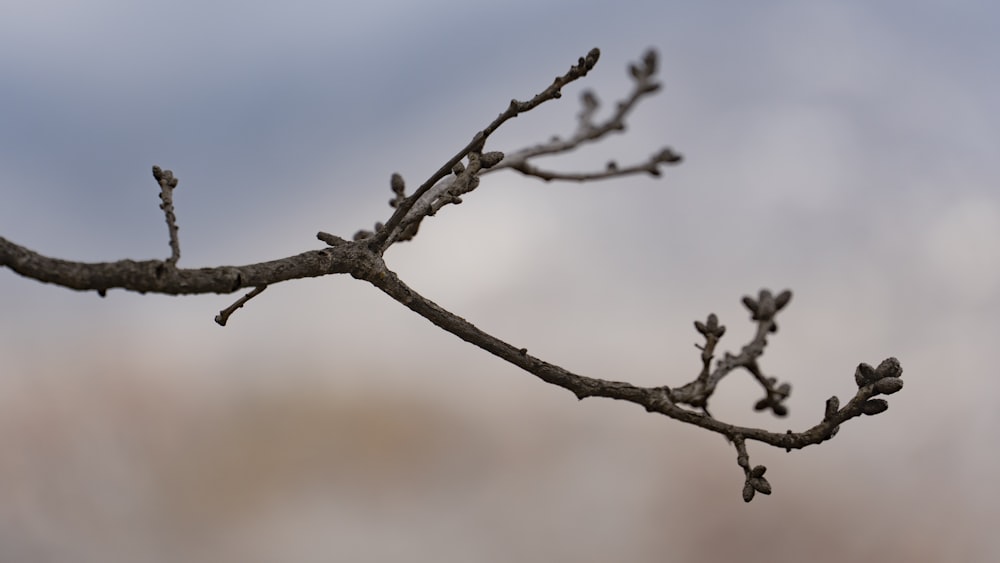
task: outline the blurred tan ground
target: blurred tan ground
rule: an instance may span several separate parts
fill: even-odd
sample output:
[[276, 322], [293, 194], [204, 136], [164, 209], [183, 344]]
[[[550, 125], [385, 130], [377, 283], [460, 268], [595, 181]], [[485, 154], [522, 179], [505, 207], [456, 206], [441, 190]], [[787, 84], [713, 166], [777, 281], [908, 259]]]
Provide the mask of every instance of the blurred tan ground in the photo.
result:
[[933, 459], [899, 459], [904, 448], [864, 460], [848, 447], [879, 428], [871, 418], [844, 430], [845, 435], [824, 447], [788, 455], [755, 446], [751, 451], [755, 463], [768, 463], [775, 494], [745, 505], [740, 498], [741, 481], [732, 450], [719, 438], [683, 428], [620, 403], [577, 400], [527, 380], [538, 391], [521, 399], [442, 395], [394, 392], [377, 380], [366, 386], [341, 386], [334, 374], [260, 386], [202, 387], [161, 374], [130, 374], [138, 363], [126, 361], [119, 372], [88, 366], [57, 379], [24, 379], [4, 396], [0, 424], [0, 561], [190, 561], [194, 562], [319, 561], [987, 561], [989, 546], [982, 542], [992, 526], [953, 493], [950, 482], [932, 483]]

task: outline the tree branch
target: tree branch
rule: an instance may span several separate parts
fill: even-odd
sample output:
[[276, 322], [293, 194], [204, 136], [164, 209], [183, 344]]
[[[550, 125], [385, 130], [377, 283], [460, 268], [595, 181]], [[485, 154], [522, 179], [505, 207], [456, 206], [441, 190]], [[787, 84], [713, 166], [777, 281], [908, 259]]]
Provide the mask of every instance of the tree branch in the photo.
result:
[[103, 297], [108, 289], [122, 289], [136, 292], [175, 295], [215, 293], [220, 294], [231, 293], [245, 287], [255, 287], [296, 279], [354, 272], [363, 267], [362, 252], [355, 246], [329, 247], [271, 261], [241, 266], [226, 266], [192, 269], [174, 268], [168, 261], [158, 260], [135, 261], [126, 259], [114, 262], [92, 263], [70, 261], [47, 257], [0, 237], [0, 264], [23, 276], [42, 282], [82, 291], [98, 291]]
[[[770, 485], [763, 479], [764, 465], [750, 469], [745, 441], [753, 440], [790, 450], [821, 443], [833, 437], [842, 423], [853, 418], [881, 413], [889, 407], [883, 399], [872, 398], [882, 394], [892, 394], [902, 389], [902, 368], [895, 358], [885, 359], [876, 370], [867, 364], [859, 364], [856, 374], [858, 389], [854, 398], [841, 410], [837, 396], [828, 400], [823, 420], [811, 428], [796, 433], [790, 430], [780, 433], [729, 424], [716, 419], [706, 412], [697, 412], [680, 406], [685, 403], [707, 410], [707, 403], [718, 381], [738, 366], [759, 373], [756, 362], [766, 344], [765, 334], [776, 330], [773, 316], [790, 300], [790, 292], [783, 292], [776, 301], [767, 290], [762, 290], [760, 299], [744, 298], [760, 306], [752, 315], [759, 322], [757, 334], [739, 355], [728, 355], [707, 378], [705, 369], [694, 382], [676, 388], [664, 387], [639, 387], [629, 383], [581, 376], [528, 354], [526, 348], [518, 348], [481, 330], [466, 320], [444, 309], [405, 285], [397, 275], [380, 263], [365, 279], [394, 299], [439, 327], [532, 374], [544, 381], [571, 391], [580, 400], [589, 397], [603, 397], [630, 402], [666, 416], [723, 435], [737, 447], [741, 467], [745, 468], [751, 494], [744, 487], [744, 498], [748, 503], [753, 497], [752, 490], [770, 495]], [[721, 337], [725, 327], [715, 325], [711, 339]], [[775, 400], [769, 406], [783, 406]], [[787, 397], [789, 388], [778, 396]]]
[[422, 220], [478, 188], [482, 174], [507, 168], [547, 180], [589, 181], [643, 172], [659, 177], [659, 166], [679, 163], [682, 157], [668, 148], [660, 150], [645, 162], [622, 168], [612, 162], [601, 172], [569, 173], [545, 171], [530, 163], [529, 159], [566, 152], [626, 129], [625, 119], [639, 101], [662, 87], [653, 79], [657, 67], [656, 52], [648, 51], [639, 64], [629, 66], [634, 88], [605, 122], [593, 121], [599, 104], [595, 95], [585, 91], [577, 131], [565, 141], [557, 138], [513, 153], [483, 152], [488, 137], [506, 121], [549, 100], [560, 98], [562, 87], [586, 75], [598, 61], [599, 51], [594, 48], [565, 74], [556, 77], [550, 86], [526, 102], [512, 100], [509, 107], [407, 197], [403, 177], [394, 173], [390, 180], [392, 216], [372, 231], [360, 231], [352, 242], [322, 231], [315, 236], [328, 246], [285, 258], [250, 265], [192, 269], [176, 268], [180, 250], [172, 196], [178, 180], [171, 171], [153, 167], [170, 236], [171, 256], [165, 260], [84, 263], [51, 258], [0, 237], [0, 264], [25, 277], [81, 291], [96, 291], [103, 297], [109, 289], [170, 294], [231, 293], [250, 286], [254, 289], [218, 314], [215, 321], [224, 326], [233, 313], [270, 285], [296, 279], [346, 273], [366, 281], [442, 329], [550, 383], [572, 392], [577, 398], [602, 397], [626, 401], [668, 417], [725, 436], [737, 450], [737, 462], [744, 472], [743, 498], [749, 502], [757, 493], [770, 494], [772, 485], [764, 478], [765, 466], [751, 466], [746, 442], [757, 441], [788, 450], [802, 448], [831, 439], [846, 420], [885, 412], [889, 403], [877, 396], [893, 394], [902, 389], [902, 369], [897, 359], [888, 357], [875, 368], [862, 362], [855, 371], [856, 394], [841, 408], [838, 397], [827, 399], [822, 420], [806, 430], [779, 433], [729, 424], [710, 415], [709, 402], [722, 379], [739, 368], [748, 371], [763, 388], [765, 396], [755, 403], [755, 410], [771, 410], [778, 418], [786, 415], [791, 386], [766, 375], [760, 364], [769, 336], [777, 331], [776, 315], [790, 303], [791, 292], [786, 290], [774, 295], [766, 289], [742, 300], [756, 326], [755, 334], [737, 355], [727, 352], [718, 360], [715, 353], [726, 330], [714, 313], [693, 325], [706, 341], [700, 348], [702, 367], [692, 381], [678, 386], [639, 387], [626, 382], [586, 377], [551, 364], [489, 334], [417, 293], [385, 265], [383, 255], [388, 246], [415, 237]]

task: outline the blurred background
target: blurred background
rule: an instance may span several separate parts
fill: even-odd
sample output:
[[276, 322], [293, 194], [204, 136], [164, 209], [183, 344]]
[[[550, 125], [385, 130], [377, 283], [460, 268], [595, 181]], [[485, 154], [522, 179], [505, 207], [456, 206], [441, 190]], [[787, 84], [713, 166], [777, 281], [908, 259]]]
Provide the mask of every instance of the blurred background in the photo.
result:
[[728, 328], [721, 348], [738, 351], [753, 331], [739, 299], [764, 287], [796, 293], [761, 363], [767, 373], [794, 385], [786, 420], [751, 411], [760, 393], [744, 372], [728, 377], [713, 403], [716, 416], [741, 424], [800, 430], [819, 422], [828, 396], [852, 397], [854, 366], [899, 357], [907, 384], [885, 414], [847, 423], [833, 442], [791, 453], [751, 443], [751, 462], [768, 466], [774, 494], [744, 505], [735, 452], [723, 439], [619, 402], [577, 399], [456, 339], [365, 284], [343, 276], [274, 285], [219, 328], [212, 318], [238, 295], [182, 297], [72, 292], [0, 271], [0, 560], [13, 562], [518, 561], [996, 561], [999, 377], [991, 351], [1000, 333], [1000, 226], [997, 8], [988, 2], [448, 2], [95, 2], [5, 0], [0, 12], [0, 235], [47, 255], [82, 261], [165, 258], [170, 252], [151, 165], [171, 168], [181, 180], [175, 195], [184, 268], [254, 263], [317, 248], [319, 229], [346, 237], [388, 217], [391, 172], [417, 186], [515, 98], [530, 98], [595, 45], [603, 50], [597, 69], [554, 102], [506, 124], [488, 147], [506, 152], [573, 131], [583, 88], [593, 89], [608, 108], [631, 88], [626, 66], [651, 46], [660, 52], [664, 91], [639, 106], [626, 134], [545, 165], [569, 171], [639, 161], [668, 144], [686, 157], [660, 179], [640, 177], [590, 184], [547, 184], [505, 172], [487, 176], [477, 191], [425, 223], [416, 240], [391, 249], [386, 262], [413, 288], [498, 337], [579, 374], [649, 385], [684, 384], [700, 369], [693, 322], [714, 311]]

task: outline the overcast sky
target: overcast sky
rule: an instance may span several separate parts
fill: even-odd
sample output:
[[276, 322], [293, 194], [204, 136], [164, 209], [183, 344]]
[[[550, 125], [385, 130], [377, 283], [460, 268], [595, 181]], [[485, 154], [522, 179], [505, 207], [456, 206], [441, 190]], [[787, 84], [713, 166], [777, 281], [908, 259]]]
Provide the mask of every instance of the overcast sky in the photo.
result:
[[[885, 547], [848, 529], [866, 525], [838, 504], [839, 557], [980, 561], [998, 553], [984, 523], [997, 518], [996, 456], [998, 375], [990, 354], [1000, 332], [1000, 133], [997, 8], [988, 2], [398, 2], [32, 2], [8, 0], [0, 7], [0, 235], [50, 256], [87, 261], [165, 258], [170, 252], [151, 165], [172, 169], [181, 181], [175, 195], [184, 267], [260, 262], [320, 247], [319, 229], [346, 237], [389, 216], [389, 174], [397, 172], [416, 187], [513, 99], [528, 99], [595, 45], [603, 51], [597, 69], [560, 99], [504, 125], [489, 148], [510, 151], [572, 131], [582, 88], [591, 88], [608, 107], [629, 91], [627, 65], [651, 47], [659, 51], [663, 92], [639, 105], [625, 134], [548, 165], [570, 169], [637, 161], [667, 145], [686, 157], [660, 179], [636, 178], [584, 185], [537, 182], [508, 172], [487, 176], [478, 190], [425, 223], [416, 240], [389, 251], [387, 263], [418, 291], [494, 334], [577, 373], [650, 385], [684, 383], [698, 371], [692, 321], [714, 311], [730, 329], [721, 345], [737, 351], [752, 330], [738, 299], [763, 287], [796, 292], [762, 365], [793, 385], [789, 420], [778, 422], [749, 412], [758, 392], [738, 373], [719, 400], [721, 412], [739, 422], [799, 430], [817, 422], [826, 397], [852, 395], [854, 365], [898, 356], [908, 385], [884, 415], [850, 422], [819, 457], [782, 457], [754, 444], [750, 454], [768, 458], [776, 494], [742, 507], [735, 456], [719, 438], [675, 430], [626, 404], [584, 405], [438, 330], [379, 293], [349, 278], [296, 281], [272, 287], [219, 328], [211, 320], [234, 296], [163, 297], [110, 292], [106, 299], [45, 285], [0, 270], [0, 402], [37, 404], [8, 428], [44, 427], [76, 444], [75, 426], [108, 407], [100, 395], [56, 421], [41, 406], [76, 402], [92, 377], [134, 382], [137, 397], [168, 387], [182, 406], [162, 417], [215, 410], [247, 389], [312, 388], [406, 401], [415, 395], [460, 419], [505, 428], [504, 443], [519, 444], [526, 428], [506, 423], [516, 413], [580, 440], [575, 422], [616, 432], [571, 450], [604, 468], [595, 475], [560, 457], [579, 484], [550, 493], [553, 519], [566, 518], [600, 491], [611, 492], [633, 462], [605, 459], [634, 432], [663, 439], [663, 472], [687, 475], [687, 503], [744, 512], [770, 503], [760, 526], [787, 526], [789, 496], [818, 495], [807, 507], [821, 513], [847, 479], [873, 519], [888, 507], [923, 514], [944, 502], [957, 516], [928, 551], [904, 552], [906, 542]], [[642, 545], [629, 558], [653, 560], [648, 517], [670, 506], [615, 505], [631, 535], [579, 548], [563, 526], [532, 539], [537, 551], [488, 548], [499, 539], [481, 531], [464, 545], [417, 550], [428, 560], [460, 559], [490, 549], [496, 560], [555, 560]], [[92, 553], [95, 561], [124, 554], [52, 516], [62, 505], [29, 495], [4, 510], [0, 532], [16, 554]], [[392, 546], [418, 544], [447, 528], [456, 511], [489, 511], [495, 498], [439, 507], [423, 497], [412, 505], [428, 530], [406, 532], [377, 518], [364, 530]], [[68, 470], [55, 478], [71, 500], [97, 482], [76, 472], [90, 458], [66, 454]], [[525, 475], [467, 479], [478, 490], [556, 479], [525, 468]], [[7, 429], [2, 447], [21, 453], [27, 467], [45, 463], [22, 431]], [[671, 440], [696, 445], [690, 464], [718, 465], [710, 479], [671, 458]], [[351, 528], [316, 506], [328, 526], [315, 528], [317, 538]], [[43, 488], [28, 470], [7, 494]], [[513, 510], [493, 523], [523, 539]], [[109, 467], [135, 467], [138, 458], [113, 450]], [[86, 436], [114, 449], [126, 442], [96, 430]], [[160, 508], [137, 501], [130, 510], [149, 516]], [[225, 548], [204, 547], [206, 560], [222, 560]], [[697, 519], [707, 530], [719, 524], [708, 510]], [[129, 519], [106, 507], [108, 527]], [[292, 542], [312, 554], [312, 537]], [[308, 557], [275, 548], [276, 558]], [[918, 532], [933, 519], [906, 523]], [[87, 514], [85, 501], [64, 501]]]

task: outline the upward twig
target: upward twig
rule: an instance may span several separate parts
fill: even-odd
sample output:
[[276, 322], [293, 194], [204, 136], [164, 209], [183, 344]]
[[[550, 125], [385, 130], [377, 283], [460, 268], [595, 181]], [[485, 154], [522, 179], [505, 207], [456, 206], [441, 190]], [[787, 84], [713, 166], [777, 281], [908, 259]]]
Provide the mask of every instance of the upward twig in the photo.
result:
[[452, 172], [453, 167], [472, 151], [482, 151], [488, 137], [506, 121], [532, 109], [549, 100], [561, 97], [561, 89], [566, 85], [586, 75], [596, 64], [600, 55], [599, 49], [593, 48], [564, 74], [555, 78], [551, 85], [528, 101], [523, 102], [513, 98], [507, 109], [482, 130], [476, 133], [470, 142], [444, 164], [411, 195], [403, 201], [382, 228], [368, 241], [369, 247], [380, 252], [385, 250], [391, 243], [395, 230], [420, 197], [436, 183]]

